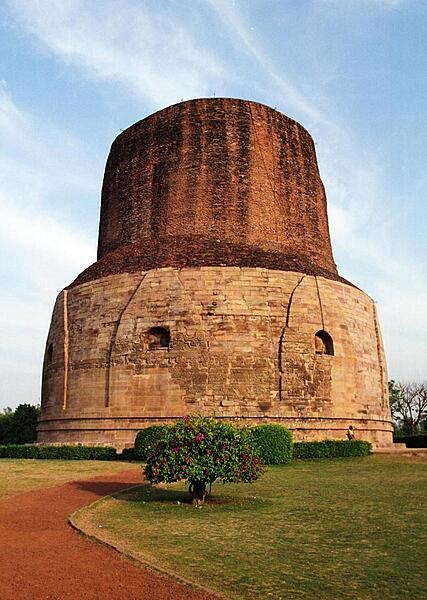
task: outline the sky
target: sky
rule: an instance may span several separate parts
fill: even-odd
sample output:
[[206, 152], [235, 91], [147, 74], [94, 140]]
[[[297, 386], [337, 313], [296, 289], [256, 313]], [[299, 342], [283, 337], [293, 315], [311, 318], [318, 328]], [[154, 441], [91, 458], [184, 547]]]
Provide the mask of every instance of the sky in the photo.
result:
[[0, 2], [0, 340], [0, 408], [40, 403], [40, 378], [46, 339], [56, 294], [96, 259], [100, 195], [104, 167], [111, 143], [122, 130], [159, 109], [183, 100], [202, 97], [235, 97], [265, 103], [301, 123], [314, 138], [322, 180], [326, 187], [330, 228], [335, 260], [340, 273], [376, 300], [388, 363], [389, 380], [427, 380], [427, 168], [427, 0], [4, 0]]

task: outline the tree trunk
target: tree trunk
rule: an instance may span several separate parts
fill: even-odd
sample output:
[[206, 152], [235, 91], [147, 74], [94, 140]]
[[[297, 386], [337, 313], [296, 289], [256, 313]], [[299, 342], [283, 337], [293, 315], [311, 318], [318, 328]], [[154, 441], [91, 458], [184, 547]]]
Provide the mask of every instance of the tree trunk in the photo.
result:
[[194, 481], [190, 483], [189, 491], [192, 495], [192, 504], [200, 505], [204, 503], [207, 491], [205, 482], [200, 481]]

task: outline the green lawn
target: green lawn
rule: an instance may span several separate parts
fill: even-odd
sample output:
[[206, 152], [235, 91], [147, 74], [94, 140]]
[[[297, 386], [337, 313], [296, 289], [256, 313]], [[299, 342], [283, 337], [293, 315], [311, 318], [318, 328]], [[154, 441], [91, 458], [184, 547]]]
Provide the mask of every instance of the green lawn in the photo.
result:
[[175, 485], [153, 488], [144, 486], [101, 501], [77, 514], [77, 523], [90, 533], [119, 545], [146, 562], [234, 598], [255, 600], [290, 598], [420, 599], [426, 597], [425, 567], [427, 463], [420, 460], [394, 457], [372, 456], [368, 458], [313, 461], [295, 461], [289, 466], [272, 468], [256, 483], [249, 485], [214, 485], [212, 504], [199, 509], [188, 504], [184, 485]]
[[0, 500], [28, 490], [62, 484], [69, 481], [126, 470], [126, 468], [135, 466], [128, 463], [107, 461], [81, 460], [44, 460], [22, 459], [0, 459]]

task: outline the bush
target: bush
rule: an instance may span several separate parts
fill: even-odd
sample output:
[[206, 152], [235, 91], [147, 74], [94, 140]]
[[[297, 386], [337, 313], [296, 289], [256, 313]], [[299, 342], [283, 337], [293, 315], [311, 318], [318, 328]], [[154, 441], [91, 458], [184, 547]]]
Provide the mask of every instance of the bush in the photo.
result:
[[40, 445], [9, 445], [5, 446], [0, 446], [0, 458], [21, 458], [44, 459], [71, 460], [104, 460], [108, 461], [116, 459], [116, 451], [113, 447], [87, 446], [68, 446], [64, 445], [60, 446]]
[[142, 429], [144, 430], [139, 431], [136, 437], [134, 447], [136, 459], [146, 461], [151, 452], [158, 442], [165, 440], [171, 428], [169, 425], [155, 425]]
[[322, 440], [324, 441], [304, 442], [298, 442], [294, 443], [293, 458], [308, 459], [328, 458], [351, 457], [357, 457], [366, 456], [370, 454], [372, 450], [372, 445], [370, 442], [361, 440]]
[[132, 448], [124, 448], [120, 454], [118, 454], [117, 458], [118, 460], [129, 461], [137, 460], [136, 453], [135, 455], [135, 450], [132, 446]]
[[188, 416], [171, 427], [166, 438], [155, 446], [148, 458], [145, 473], [147, 480], [153, 483], [169, 483], [181, 480], [188, 480], [194, 503], [202, 503], [207, 493], [207, 486], [218, 480], [224, 482], [248, 482], [256, 480], [263, 471], [260, 460], [253, 448], [247, 430], [240, 430], [230, 423], [221, 422], [215, 419], [201, 416]]
[[404, 443], [409, 448], [427, 448], [427, 432], [424, 433], [420, 433], [411, 435], [402, 436], [398, 436], [394, 438], [394, 442], [399, 443]]
[[291, 431], [282, 426], [275, 424], [262, 424], [254, 427], [249, 430], [249, 435], [252, 442], [257, 451], [262, 463], [268, 465], [284, 464], [290, 461], [292, 457], [293, 445], [293, 435]]

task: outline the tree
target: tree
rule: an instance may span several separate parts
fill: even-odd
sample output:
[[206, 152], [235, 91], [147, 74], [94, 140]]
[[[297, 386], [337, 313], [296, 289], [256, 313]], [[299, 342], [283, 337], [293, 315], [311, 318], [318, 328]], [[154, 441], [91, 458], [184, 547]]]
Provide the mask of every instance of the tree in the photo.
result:
[[12, 435], [14, 442], [12, 443], [25, 444], [36, 442], [37, 437], [37, 424], [40, 411], [38, 407], [28, 404], [20, 404], [16, 409], [13, 416]]
[[392, 417], [395, 423], [401, 427], [403, 433], [408, 434], [415, 434], [419, 429], [421, 424], [427, 417], [427, 381], [421, 382], [422, 383], [405, 381], [399, 382], [389, 381], [389, 394]]
[[171, 427], [166, 438], [156, 445], [146, 461], [145, 474], [150, 483], [169, 483], [187, 479], [194, 504], [202, 504], [207, 494], [207, 487], [219, 480], [223, 482], [250, 482], [256, 480], [263, 471], [261, 462], [250, 442], [248, 432], [228, 423], [223, 423], [211, 418], [200, 416], [187, 416]]
[[11, 443], [11, 431], [13, 419], [13, 414], [12, 409], [8, 410], [9, 406], [8, 408], [4, 410], [2, 414], [0, 414], [0, 445], [6, 445]]
[[23, 444], [35, 442], [37, 437], [37, 422], [40, 411], [39, 407], [27, 404], [20, 404], [14, 412], [8, 406], [0, 416], [0, 444]]

